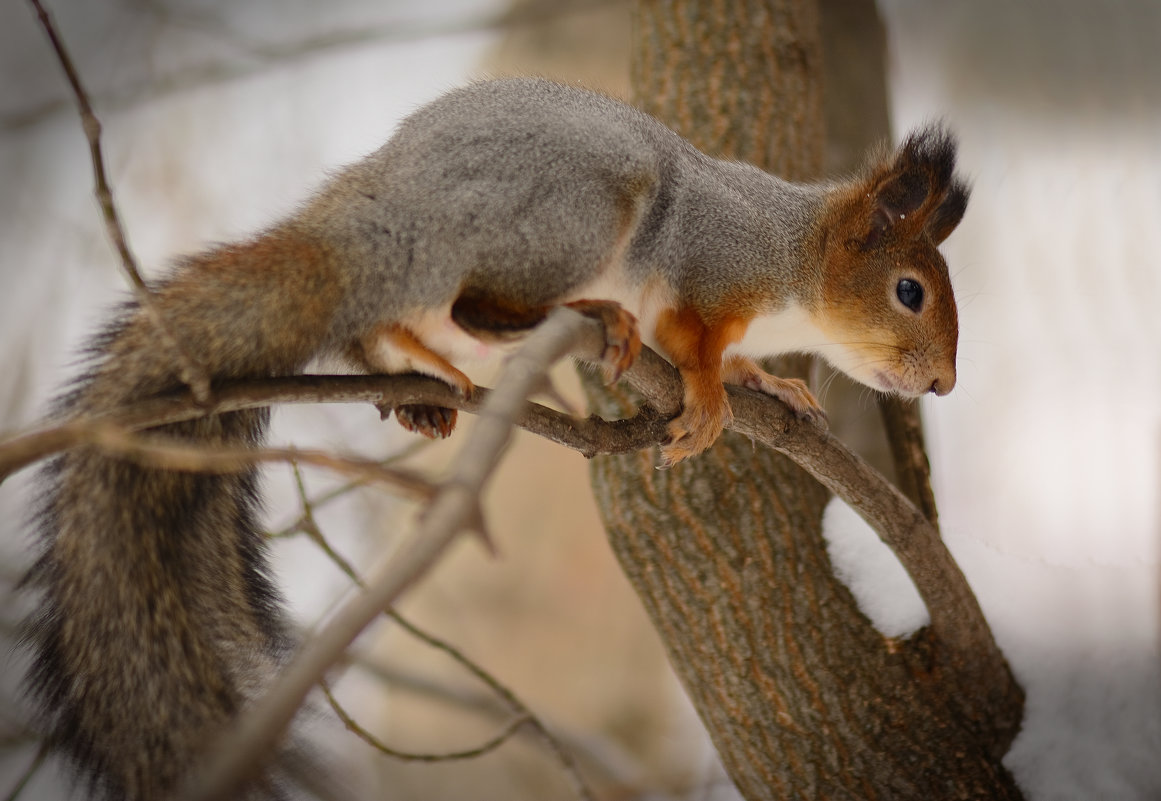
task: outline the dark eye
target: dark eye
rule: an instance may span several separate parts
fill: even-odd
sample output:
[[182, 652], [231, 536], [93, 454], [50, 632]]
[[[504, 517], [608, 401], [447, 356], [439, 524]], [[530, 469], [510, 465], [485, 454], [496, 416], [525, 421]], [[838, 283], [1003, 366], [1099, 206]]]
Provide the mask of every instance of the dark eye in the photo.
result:
[[918, 312], [922, 304], [924, 294], [922, 286], [916, 281], [909, 279], [902, 279], [897, 283], [896, 293], [898, 298], [902, 304], [913, 311]]

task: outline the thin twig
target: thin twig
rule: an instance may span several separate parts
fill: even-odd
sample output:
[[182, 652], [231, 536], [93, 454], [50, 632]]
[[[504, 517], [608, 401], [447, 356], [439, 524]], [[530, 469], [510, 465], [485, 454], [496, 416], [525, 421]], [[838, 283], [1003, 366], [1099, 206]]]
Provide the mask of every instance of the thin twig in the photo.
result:
[[333, 548], [323, 534], [315, 519], [313, 505], [307, 494], [298, 461], [290, 461], [301, 503], [303, 507], [300, 528], [351, 581], [361, 588], [363, 587], [362, 581], [352, 565], [340, 554]]
[[[529, 728], [557, 759], [573, 786], [584, 788], [585, 784], [574, 759], [537, 716], [505, 685], [450, 643], [418, 627], [403, 617], [392, 607], [384, 613], [411, 635], [431, 647], [443, 652], [491, 689], [515, 716], [509, 730], [477, 749], [439, 758], [431, 758], [422, 761], [439, 761], [481, 754], [500, 744], [523, 723], [527, 723]], [[366, 584], [352, 565], [332, 547], [323, 534], [314, 516], [313, 505], [308, 496], [301, 473], [296, 463], [292, 462], [297, 489], [303, 508], [301, 527], [308, 535], [352, 582], [361, 589], [366, 589]], [[325, 681], [319, 683], [335, 710], [350, 729], [382, 751], [402, 758], [403, 753], [383, 745], [357, 727], [336, 704]]]
[[354, 720], [338, 702], [334, 697], [327, 683], [323, 681], [320, 686], [331, 707], [343, 722], [347, 729], [383, 754], [399, 760], [430, 763], [465, 760], [482, 756], [497, 748], [513, 736], [519, 728], [529, 722], [527, 718], [517, 717], [495, 735], [480, 745], [470, 749], [440, 754], [405, 752], [386, 745]]
[[373, 482], [385, 485], [405, 495], [422, 500], [430, 499], [437, 492], [430, 482], [411, 472], [384, 466], [377, 461], [350, 456], [337, 456], [331, 453], [294, 448], [249, 448], [197, 445], [174, 439], [140, 435], [104, 423], [90, 429], [85, 442], [112, 454], [154, 468], [186, 472], [223, 473], [235, 472], [257, 463], [276, 462], [304, 463], [328, 469], [364, 482]]
[[386, 614], [414, 637], [445, 653], [491, 689], [519, 719], [523, 718], [561, 765], [579, 798], [591, 798], [591, 793], [586, 786], [573, 756], [526, 705], [508, 688], [451, 644], [426, 632], [405, 619], [395, 609], [388, 609]]
[[[457, 710], [491, 719], [509, 719], [513, 711], [489, 690], [466, 688], [381, 661], [364, 653], [348, 651], [344, 663], [393, 690], [409, 692], [453, 707]], [[647, 770], [619, 744], [588, 732], [572, 731], [563, 723], [546, 720], [543, 714], [535, 715], [560, 743], [565, 752], [576, 756], [576, 761], [602, 776], [609, 785], [621, 788], [628, 793], [627, 797], [635, 797], [645, 785]], [[518, 731], [518, 737], [539, 738], [540, 734], [528, 726]], [[660, 801], [670, 798], [654, 789], [650, 797]]]
[[[300, 517], [279, 530], [268, 532], [266, 536], [272, 539], [286, 538], [304, 530], [308, 524], [314, 525], [317, 531], [317, 525], [314, 521], [313, 510], [366, 486], [367, 482], [359, 480], [350, 481], [320, 494], [313, 498], [307, 496], [296, 466], [296, 475], [304, 511]], [[408, 457], [431, 444], [432, 440], [420, 439], [395, 454], [376, 463], [383, 467], [387, 467]]]
[[[478, 414], [491, 392], [479, 386], [470, 399], [463, 399], [446, 384], [436, 379], [409, 374], [405, 375], [301, 375], [276, 378], [225, 381], [217, 385], [210, 405], [200, 405], [188, 390], [177, 390], [106, 414], [74, 418], [21, 433], [10, 434], [0, 442], [0, 483], [17, 471], [55, 453], [90, 441], [94, 427], [105, 422], [132, 431], [224, 413], [284, 404], [329, 403], [364, 403], [391, 406], [425, 403]], [[657, 443], [665, 436], [665, 416], [645, 406], [633, 420], [607, 421], [591, 416], [581, 420], [530, 401], [518, 416], [517, 426], [588, 456], [635, 451]]]
[[88, 142], [94, 175], [96, 197], [100, 205], [108, 236], [119, 256], [138, 303], [156, 329], [165, 347], [175, 355], [180, 379], [188, 386], [199, 403], [207, 403], [210, 397], [210, 383], [206, 372], [179, 343], [167, 326], [154, 300], [152, 293], [142, 277], [125, 235], [106, 174], [101, 143], [101, 125], [91, 106], [86, 92], [69, 54], [50, 16], [39, 0], [29, 0], [41, 25], [47, 34], [75, 97], [84, 133]]
[[[429, 505], [418, 531], [368, 582], [368, 591], [351, 599], [312, 639], [306, 642], [272, 688], [221, 742], [180, 795], [188, 801], [205, 801], [230, 796], [252, 776], [255, 766], [262, 765], [308, 694], [366, 626], [432, 567], [458, 535], [479, 516], [480, 494], [510, 441], [513, 424], [526, 402], [526, 396], [549, 366], [572, 350], [580, 337], [599, 338], [587, 323], [591, 321], [564, 307], [554, 310], [506, 365], [499, 388], [489, 397], [450, 477]], [[582, 786], [580, 798], [592, 799], [591, 791]], [[591, 352], [601, 347], [595, 342], [590, 342]]]

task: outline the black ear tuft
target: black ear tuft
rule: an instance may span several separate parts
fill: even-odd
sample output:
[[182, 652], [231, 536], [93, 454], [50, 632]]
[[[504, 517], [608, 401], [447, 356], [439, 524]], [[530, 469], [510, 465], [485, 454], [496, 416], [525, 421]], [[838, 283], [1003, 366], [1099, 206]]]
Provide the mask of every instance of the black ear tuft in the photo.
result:
[[954, 136], [941, 123], [934, 123], [910, 133], [899, 150], [895, 163], [895, 171], [920, 171], [929, 177], [931, 189], [938, 193], [946, 190], [951, 182], [955, 167], [957, 146]]
[[964, 215], [970, 195], [970, 189], [967, 183], [954, 177], [942, 202], [932, 213], [928, 220], [926, 227], [935, 244], [941, 243], [957, 226]]
[[964, 213], [969, 193], [967, 185], [954, 176], [957, 145], [954, 136], [938, 122], [910, 133], [885, 169], [873, 191], [874, 205], [869, 232], [862, 247], [875, 247], [886, 233], [905, 220], [908, 237], [926, 228], [937, 243], [952, 231]]
[[877, 222], [885, 223], [884, 227], [889, 227], [920, 207], [926, 199], [929, 193], [927, 177], [921, 170], [907, 169], [896, 174], [892, 179], [882, 186], [877, 196], [878, 206]]

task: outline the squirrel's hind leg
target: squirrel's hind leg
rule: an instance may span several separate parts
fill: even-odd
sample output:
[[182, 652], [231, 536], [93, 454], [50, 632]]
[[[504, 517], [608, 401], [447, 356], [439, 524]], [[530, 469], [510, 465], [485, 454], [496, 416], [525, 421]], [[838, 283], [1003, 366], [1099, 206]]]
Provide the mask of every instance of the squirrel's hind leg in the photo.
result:
[[448, 437], [454, 429], [458, 418], [458, 413], [456, 409], [432, 405], [407, 404], [394, 407], [394, 411], [398, 422], [406, 430], [420, 434], [430, 439], [440, 439]]
[[605, 330], [606, 345], [602, 358], [608, 384], [614, 384], [639, 356], [642, 345], [636, 318], [618, 303], [612, 301], [583, 299], [564, 304], [567, 306], [602, 323]]
[[[518, 338], [543, 321], [552, 307], [548, 305], [527, 308], [466, 292], [452, 306], [451, 315], [456, 324], [474, 337], [484, 342], [503, 342]], [[599, 321], [605, 329], [606, 346], [601, 358], [609, 384], [615, 383], [637, 358], [642, 346], [636, 318], [617, 302], [597, 299], [580, 299], [561, 304]]]
[[[369, 372], [391, 374], [414, 371], [443, 380], [465, 398], [470, 397], [474, 389], [473, 382], [447, 359], [424, 343], [420, 337], [407, 327], [398, 323], [387, 323], [376, 327], [371, 333], [362, 338], [355, 349], [355, 357]], [[454, 430], [458, 415], [456, 409], [430, 404], [407, 404], [395, 407], [379, 406], [381, 414], [384, 420], [393, 410], [400, 424], [406, 429], [432, 439], [446, 438]]]

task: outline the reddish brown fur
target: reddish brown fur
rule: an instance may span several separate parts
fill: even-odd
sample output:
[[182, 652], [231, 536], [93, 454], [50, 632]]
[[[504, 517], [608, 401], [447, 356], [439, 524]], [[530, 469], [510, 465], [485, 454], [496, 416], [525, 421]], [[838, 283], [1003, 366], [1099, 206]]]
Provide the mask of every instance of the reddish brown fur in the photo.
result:
[[803, 380], [796, 378], [787, 379], [772, 375], [761, 369], [753, 359], [737, 354], [732, 354], [724, 359], [722, 376], [725, 382], [742, 386], [777, 397], [785, 403], [802, 418], [807, 420], [826, 419], [826, 415]]
[[456, 409], [425, 404], [406, 404], [394, 408], [397, 420], [402, 427], [409, 431], [417, 433], [430, 439], [440, 439], [448, 437], [453, 432], [459, 415]]
[[[834, 197], [824, 212], [820, 229], [824, 232], [821, 304], [816, 318], [832, 340], [860, 348], [868, 364], [888, 363], [906, 352], [918, 375], [926, 376], [928, 384], [947, 390], [954, 384], [958, 329], [957, 310], [945, 261], [937, 249], [938, 242], [954, 228], [959, 216], [947, 212], [948, 205], [959, 199], [955, 194], [964, 191], [957, 184], [938, 186], [939, 175], [908, 164], [926, 183], [926, 192], [909, 211], [884, 213], [884, 196], [890, 194], [901, 177], [895, 164], [881, 164], [847, 191]], [[916, 278], [925, 288], [925, 302], [919, 313], [910, 317], [896, 306], [892, 296], [899, 278]], [[928, 385], [908, 387], [915, 394], [925, 391]], [[934, 222], [940, 227], [933, 231], [929, 226]]]
[[[248, 373], [275, 374], [296, 371], [311, 358], [326, 335], [345, 289], [345, 278], [332, 254], [317, 242], [289, 228], [275, 229], [255, 240], [223, 247], [186, 260], [172, 280], [160, 287], [156, 297], [163, 317], [175, 330], [176, 336], [193, 351], [192, 355], [213, 366], [216, 375], [240, 375]], [[220, 320], [222, 325], [208, 326], [200, 323], [206, 319]]]
[[440, 354], [432, 350], [408, 328], [398, 323], [384, 323], [376, 327], [364, 338], [363, 349], [365, 354], [373, 353], [377, 343], [381, 342], [398, 351], [414, 363], [424, 365], [430, 372], [448, 383], [465, 397], [470, 397], [474, 387], [473, 381]]
[[673, 464], [708, 448], [733, 419], [722, 380], [722, 358], [726, 348], [744, 336], [750, 318], [725, 316], [712, 323], [708, 322], [693, 308], [687, 306], [663, 310], [656, 325], [656, 336], [658, 343], [681, 373], [685, 387], [684, 407], [682, 415], [670, 424], [671, 442], [662, 450], [665, 464]]

